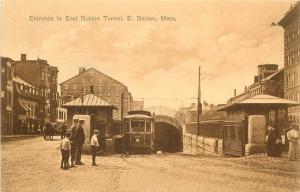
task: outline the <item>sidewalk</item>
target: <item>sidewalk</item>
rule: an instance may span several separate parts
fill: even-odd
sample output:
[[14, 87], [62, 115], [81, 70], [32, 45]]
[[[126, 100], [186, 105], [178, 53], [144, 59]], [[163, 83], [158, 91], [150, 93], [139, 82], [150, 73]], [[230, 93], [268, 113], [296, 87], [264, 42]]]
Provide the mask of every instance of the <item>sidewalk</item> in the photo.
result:
[[1, 143], [6, 142], [18, 140], [21, 139], [19, 140], [23, 139], [27, 139], [35, 137], [41, 136], [43, 135], [1, 135]]

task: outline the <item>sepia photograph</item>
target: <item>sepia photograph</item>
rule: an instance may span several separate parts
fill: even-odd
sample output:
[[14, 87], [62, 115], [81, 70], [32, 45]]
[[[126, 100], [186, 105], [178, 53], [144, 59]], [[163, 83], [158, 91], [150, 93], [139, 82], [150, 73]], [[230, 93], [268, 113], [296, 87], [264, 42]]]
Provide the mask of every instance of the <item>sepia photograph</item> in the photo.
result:
[[245, 0], [153, 0], [0, 0], [1, 126], [1, 169], [0, 192], [201, 192], [300, 192], [300, 1], [290, 0]]

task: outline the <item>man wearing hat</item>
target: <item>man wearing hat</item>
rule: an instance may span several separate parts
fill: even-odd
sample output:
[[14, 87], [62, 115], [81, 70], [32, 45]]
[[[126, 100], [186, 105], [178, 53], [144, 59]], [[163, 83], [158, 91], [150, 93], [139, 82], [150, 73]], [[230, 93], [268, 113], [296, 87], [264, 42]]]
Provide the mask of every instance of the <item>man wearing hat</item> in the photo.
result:
[[76, 129], [78, 124], [78, 120], [80, 119], [73, 119], [73, 125], [72, 123], [70, 130], [71, 128], [71, 138], [70, 136], [71, 144], [71, 167], [75, 167], [74, 165], [76, 150], [77, 152], [77, 142]]
[[92, 161], [92, 166], [97, 166], [96, 161], [95, 163], [96, 157], [96, 156], [99, 146], [98, 135], [99, 137], [100, 132], [97, 128], [96, 130], [95, 128], [94, 133], [91, 139], [91, 145]]
[[76, 147], [77, 145], [76, 158], [75, 165], [82, 165], [83, 163], [81, 161], [81, 157], [83, 145], [85, 141], [85, 137], [84, 130], [83, 128], [84, 124], [85, 121], [83, 119], [79, 119], [79, 123], [77, 127], [76, 128], [76, 139], [77, 143]]

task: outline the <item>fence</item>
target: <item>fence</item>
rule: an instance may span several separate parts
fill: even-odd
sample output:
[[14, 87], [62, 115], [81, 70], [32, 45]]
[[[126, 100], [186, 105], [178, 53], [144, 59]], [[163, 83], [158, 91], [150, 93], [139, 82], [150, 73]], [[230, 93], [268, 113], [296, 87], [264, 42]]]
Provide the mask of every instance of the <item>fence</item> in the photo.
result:
[[[210, 121], [201, 121], [199, 124], [199, 130], [198, 132], [198, 127], [197, 122], [194, 122], [186, 124], [186, 133], [193, 134], [191, 135], [195, 135], [206, 137], [208, 137], [222, 139], [223, 135], [222, 134], [222, 129], [224, 122], [223, 120], [212, 120]], [[199, 132], [199, 135], [198, 134]]]

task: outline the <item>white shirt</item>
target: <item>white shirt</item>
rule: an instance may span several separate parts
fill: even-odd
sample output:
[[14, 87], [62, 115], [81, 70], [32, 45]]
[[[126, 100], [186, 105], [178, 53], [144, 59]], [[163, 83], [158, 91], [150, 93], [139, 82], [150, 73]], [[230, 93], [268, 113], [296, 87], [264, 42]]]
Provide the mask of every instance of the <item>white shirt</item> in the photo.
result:
[[91, 139], [91, 145], [98, 147], [99, 145], [98, 139], [96, 134], [94, 134]]
[[70, 141], [67, 137], [62, 140], [61, 141], [61, 149], [64, 150], [70, 150], [71, 146]]

